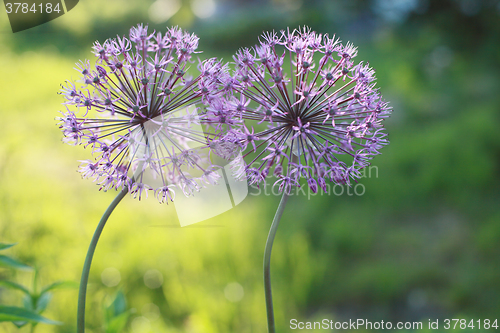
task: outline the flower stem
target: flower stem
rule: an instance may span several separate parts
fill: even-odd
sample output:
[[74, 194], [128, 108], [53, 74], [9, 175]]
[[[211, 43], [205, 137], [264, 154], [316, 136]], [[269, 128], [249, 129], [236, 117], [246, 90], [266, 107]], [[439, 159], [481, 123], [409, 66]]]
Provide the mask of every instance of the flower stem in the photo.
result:
[[266, 304], [268, 325], [268, 333], [275, 333], [275, 326], [273, 305], [272, 298], [271, 282], [270, 267], [271, 253], [274, 239], [278, 228], [279, 222], [281, 218], [285, 208], [289, 195], [284, 191], [277, 210], [270, 229], [266, 244], [264, 256], [264, 283]]
[[109, 217], [115, 208], [128, 192], [128, 187], [124, 187], [122, 191], [116, 196], [104, 213], [94, 233], [93, 237], [89, 246], [85, 261], [83, 268], [82, 273], [79, 291], [78, 301], [77, 324], [77, 333], [85, 333], [85, 312], [86, 294], [89, 275], [92, 260], [99, 238], [106, 223]]

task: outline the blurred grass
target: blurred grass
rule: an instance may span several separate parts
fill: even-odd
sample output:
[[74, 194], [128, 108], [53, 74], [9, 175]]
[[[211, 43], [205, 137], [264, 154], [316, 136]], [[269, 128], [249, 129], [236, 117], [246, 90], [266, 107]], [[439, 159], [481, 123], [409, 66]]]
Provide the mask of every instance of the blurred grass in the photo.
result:
[[[290, 16], [270, 5], [267, 12], [256, 5], [220, 3], [232, 15], [226, 20], [195, 20], [186, 5], [167, 24], [180, 23], [201, 36], [205, 55], [229, 59], [239, 45], [253, 45], [262, 29], [307, 23], [323, 32], [341, 30], [339, 36], [360, 46], [359, 60], [367, 59], [377, 71], [378, 86], [396, 110], [386, 124], [391, 142], [373, 162], [377, 172], [361, 180], [367, 192], [362, 196], [337, 195], [293, 196], [285, 212], [273, 252], [273, 292], [278, 329], [286, 333], [291, 317], [300, 320], [366, 318], [376, 321], [418, 320], [426, 323], [428, 318], [493, 318], [500, 313], [500, 242], [500, 195], [499, 74], [498, 21], [493, 20], [495, 12], [482, 11], [474, 18], [435, 4], [424, 14], [416, 14], [403, 25], [380, 24], [371, 30], [361, 2], [353, 2], [349, 10], [337, 4], [317, 1]], [[63, 106], [57, 92], [62, 82], [75, 77], [74, 64], [78, 59], [89, 58], [91, 41], [125, 33], [132, 23], [147, 21], [147, 6], [114, 1], [102, 6], [90, 1], [78, 5], [72, 14], [22, 35], [0, 35], [0, 229], [2, 241], [20, 243], [11, 250], [17, 257], [40, 268], [42, 284], [59, 280], [78, 281], [86, 250], [97, 221], [116, 193], [100, 193], [95, 183], [80, 180], [77, 161], [89, 158], [89, 151], [62, 144], [55, 118]], [[118, 290], [123, 290], [130, 306], [136, 309], [126, 330], [132, 332], [264, 332], [266, 326], [261, 270], [265, 238], [279, 198], [255, 191], [234, 210], [189, 228], [178, 228], [174, 205], [159, 205], [153, 197], [140, 202], [127, 197], [109, 220], [97, 249], [90, 277], [87, 323], [90, 332], [102, 332], [101, 304]], [[46, 313], [47, 317], [66, 323], [61, 327], [39, 326], [37, 332], [74, 332], [77, 290], [59, 291]], [[110, 266], [119, 272], [120, 284], [107, 288], [101, 275]], [[225, 295], [235, 281], [245, 290], [242, 300], [232, 303]], [[154, 274], [158, 270], [164, 283], [158, 288], [148, 289], [143, 278], [147, 272]], [[16, 273], [1, 269], [0, 277], [28, 284], [31, 273]], [[435, 61], [435, 51], [444, 46], [453, 53], [446, 67]], [[13, 304], [20, 301], [17, 294], [0, 289], [0, 302]], [[148, 310], [150, 302], [159, 306], [160, 318]], [[0, 323], [0, 331], [15, 332], [12, 324]], [[453, 19], [478, 33], [470, 37]]]

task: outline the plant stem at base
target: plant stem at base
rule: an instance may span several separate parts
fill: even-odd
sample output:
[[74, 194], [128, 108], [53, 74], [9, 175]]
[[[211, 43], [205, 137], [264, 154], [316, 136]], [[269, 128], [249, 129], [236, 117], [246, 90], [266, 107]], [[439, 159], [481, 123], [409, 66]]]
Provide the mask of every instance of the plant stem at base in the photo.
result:
[[264, 283], [266, 304], [268, 325], [268, 333], [275, 333], [275, 326], [273, 305], [272, 298], [271, 282], [270, 267], [271, 253], [274, 239], [278, 228], [279, 222], [281, 218], [285, 208], [289, 195], [284, 191], [277, 210], [270, 229], [266, 244], [264, 256]]
[[92, 260], [99, 238], [106, 223], [109, 217], [115, 208], [128, 192], [128, 187], [124, 187], [124, 189], [116, 196], [104, 213], [95, 231], [88, 250], [83, 268], [82, 273], [79, 291], [78, 301], [77, 324], [77, 333], [85, 333], [85, 312], [86, 294], [89, 275]]

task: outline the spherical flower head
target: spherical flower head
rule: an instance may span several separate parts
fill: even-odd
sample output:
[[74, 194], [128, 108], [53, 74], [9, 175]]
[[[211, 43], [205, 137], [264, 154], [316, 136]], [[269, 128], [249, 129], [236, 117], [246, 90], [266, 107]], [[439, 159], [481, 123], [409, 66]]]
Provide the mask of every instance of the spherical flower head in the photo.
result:
[[363, 62], [355, 64], [353, 59], [357, 56], [357, 49], [350, 43], [343, 45], [338, 39], [317, 33], [305, 27], [294, 31], [287, 30], [280, 33], [264, 33], [255, 47], [240, 49], [233, 58], [237, 67], [234, 74], [236, 90], [227, 102], [236, 118], [242, 119], [246, 122], [225, 135], [246, 150], [246, 170], [237, 169], [239, 176], [245, 175], [251, 183], [259, 184], [269, 177], [278, 177], [274, 184], [281, 191], [290, 192], [294, 186], [299, 186], [302, 179], [314, 193], [320, 188], [327, 192], [326, 180], [339, 184], [348, 184], [361, 176], [360, 172], [388, 141], [381, 122], [391, 114], [391, 109], [375, 87], [375, 71]]
[[209, 153], [212, 142], [219, 137], [222, 127], [209, 119], [205, 107], [209, 100], [214, 103], [224, 93], [220, 88], [219, 75], [228, 69], [215, 59], [200, 61], [198, 67], [204, 69], [195, 77], [186, 74], [192, 63], [192, 54], [197, 53], [198, 37], [176, 27], [168, 29], [165, 34], [148, 31], [148, 26], [139, 25], [130, 30], [129, 36], [106, 40], [103, 44], [96, 42], [92, 48], [97, 59], [95, 65], [91, 66], [88, 60], [77, 64], [75, 69], [80, 73], [80, 80], [66, 83], [61, 92], [65, 100], [66, 111], [62, 112], [59, 125], [64, 135], [64, 142], [83, 145], [91, 149], [96, 160], [83, 161], [79, 170], [84, 178], [93, 178], [103, 190], [127, 188], [134, 197], [147, 196], [150, 190], [162, 202], [175, 199], [174, 187], [188, 195], [194, 193], [206, 184], [217, 182], [217, 175], [211, 162]]

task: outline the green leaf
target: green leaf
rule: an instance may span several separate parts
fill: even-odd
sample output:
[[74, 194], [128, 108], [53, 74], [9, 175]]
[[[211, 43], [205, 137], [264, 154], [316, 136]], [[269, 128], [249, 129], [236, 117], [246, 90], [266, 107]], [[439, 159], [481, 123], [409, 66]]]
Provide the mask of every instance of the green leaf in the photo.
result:
[[37, 300], [36, 305], [36, 312], [38, 313], [42, 313], [47, 307], [52, 297], [52, 294], [47, 292], [46, 292]]
[[14, 243], [10, 244], [0, 242], [0, 250], [4, 250], [9, 248], [17, 244], [18, 243]]
[[72, 288], [78, 288], [78, 284], [76, 282], [70, 281], [60, 281], [56, 282], [44, 287], [40, 293], [40, 296], [47, 292], [55, 289]]
[[105, 331], [107, 333], [117, 333], [122, 332], [125, 327], [125, 326], [130, 315], [130, 313], [129, 312], [125, 312], [120, 315], [113, 318], [107, 323]]
[[30, 295], [30, 291], [25, 287], [21, 285], [14, 282], [8, 281], [0, 280], [0, 286], [2, 285], [12, 289], [16, 289], [21, 291], [28, 295]]
[[114, 300], [110, 306], [110, 310], [112, 310], [113, 316], [117, 316], [120, 315], [126, 311], [127, 304], [126, 299], [123, 293], [124, 292], [119, 291], [116, 295]]
[[0, 304], [0, 322], [10, 321], [11, 322], [18, 321], [16, 322], [22, 321], [26, 321], [42, 323], [49, 324], [57, 325], [61, 325], [62, 323], [48, 319], [34, 312], [19, 307], [1, 306]]
[[28, 270], [30, 270], [33, 269], [29, 266], [18, 261], [17, 260], [10, 257], [4, 255], [0, 255], [0, 266], [5, 266], [17, 269]]
[[20, 328], [26, 325], [27, 323], [28, 325], [28, 321], [13, 321], [12, 323], [18, 328]]
[[22, 300], [24, 308], [28, 310], [32, 311], [36, 310], [34, 308], [34, 300], [31, 294], [29, 295], [25, 295]]

